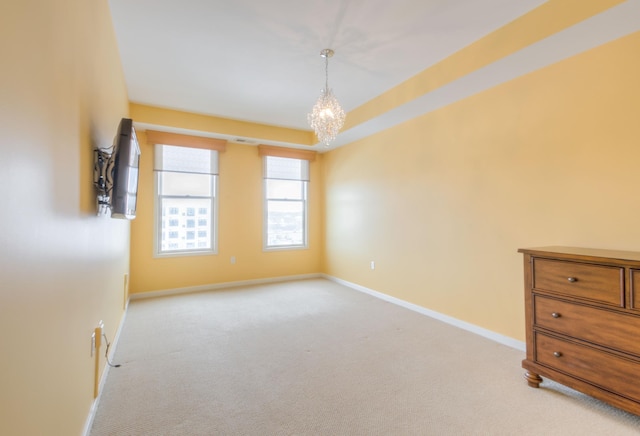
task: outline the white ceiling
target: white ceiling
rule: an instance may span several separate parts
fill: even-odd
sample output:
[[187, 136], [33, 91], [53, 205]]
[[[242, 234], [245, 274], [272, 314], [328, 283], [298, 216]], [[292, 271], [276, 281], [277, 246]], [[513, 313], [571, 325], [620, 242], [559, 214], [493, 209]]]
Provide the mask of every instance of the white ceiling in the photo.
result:
[[[542, 0], [173, 0], [109, 0], [130, 100], [137, 103], [253, 122], [309, 130], [306, 117], [324, 85], [324, 60], [319, 54], [323, 48], [332, 48], [337, 53], [329, 61], [329, 84], [347, 113], [457, 51], [542, 4]], [[523, 65], [532, 62], [512, 56], [496, 71], [467, 77], [461, 86], [477, 88], [495, 76], [505, 81], [515, 74], [522, 74]], [[523, 69], [540, 68], [558, 57], [554, 38], [546, 42], [548, 46], [533, 45], [533, 65]], [[564, 32], [565, 56], [602, 42], [588, 40], [587, 47], [580, 48], [580, 40]], [[365, 125], [341, 134], [337, 145], [369, 133], [371, 129]], [[609, 31], [614, 33], [621, 27], [616, 21], [631, 12], [622, 10], [609, 26]], [[581, 26], [588, 37], [595, 25], [599, 35], [603, 33], [602, 23]], [[412, 110], [420, 113], [425, 102], [416, 101]], [[388, 114], [391, 125], [399, 114]], [[634, 13], [639, 12], [638, 1], [632, 3]], [[427, 104], [439, 104], [432, 99]]]

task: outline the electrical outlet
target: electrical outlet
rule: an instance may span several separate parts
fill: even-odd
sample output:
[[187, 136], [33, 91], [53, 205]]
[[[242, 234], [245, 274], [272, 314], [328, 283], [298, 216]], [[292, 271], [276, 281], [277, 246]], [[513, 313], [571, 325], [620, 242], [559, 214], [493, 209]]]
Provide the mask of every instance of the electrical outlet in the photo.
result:
[[371, 270], [375, 270], [375, 261], [371, 261], [370, 264], [370, 266]]
[[104, 328], [104, 324], [101, 319], [98, 323], [91, 336], [91, 357], [93, 357], [95, 352], [97, 352], [97, 350], [101, 345], [101, 337], [103, 333]]
[[230, 261], [231, 264], [236, 264], [236, 258], [235, 256], [231, 256]]

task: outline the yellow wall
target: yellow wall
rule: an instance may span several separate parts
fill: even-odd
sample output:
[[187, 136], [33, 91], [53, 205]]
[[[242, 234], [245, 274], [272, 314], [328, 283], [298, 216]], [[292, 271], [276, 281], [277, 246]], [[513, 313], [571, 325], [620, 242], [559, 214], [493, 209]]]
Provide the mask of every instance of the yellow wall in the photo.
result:
[[124, 274], [128, 272], [129, 223], [96, 217], [92, 179], [92, 147], [111, 145], [120, 118], [128, 113], [127, 96], [108, 7], [107, 0], [25, 0], [2, 3], [0, 17], [0, 52], [2, 60], [0, 71], [0, 230], [0, 435], [76, 435], [81, 433], [93, 400], [94, 363], [90, 355], [90, 336], [99, 320], [104, 320], [108, 336], [112, 339], [122, 314]]
[[[226, 151], [219, 153], [219, 191], [218, 254], [202, 256], [189, 256], [157, 258], [153, 256], [153, 212], [154, 204], [153, 191], [154, 181], [152, 169], [153, 144], [147, 143], [145, 133], [140, 131], [139, 138], [142, 150], [137, 219], [132, 223], [131, 264], [131, 292], [135, 293], [222, 283], [320, 272], [323, 247], [322, 232], [322, 208], [323, 186], [320, 155], [310, 165], [309, 202], [309, 249], [263, 252], [262, 245], [263, 199], [262, 160], [255, 146], [228, 143]], [[237, 263], [231, 264], [230, 260], [234, 255]], [[143, 120], [146, 115], [140, 114]]]
[[[516, 250], [522, 246], [567, 245], [640, 251], [640, 203], [636, 200], [640, 151], [640, 33], [636, 33], [509, 82], [334, 151], [325, 156], [326, 210], [326, 273], [414, 303], [519, 340], [524, 340], [522, 260]], [[370, 260], [376, 260], [376, 270], [369, 269]]]

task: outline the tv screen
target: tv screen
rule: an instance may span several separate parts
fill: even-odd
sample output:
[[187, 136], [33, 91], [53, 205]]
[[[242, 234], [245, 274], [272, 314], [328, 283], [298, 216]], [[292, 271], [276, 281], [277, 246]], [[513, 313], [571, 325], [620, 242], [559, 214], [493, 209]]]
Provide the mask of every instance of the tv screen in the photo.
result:
[[111, 217], [122, 219], [134, 219], [136, 215], [136, 211], [138, 180], [138, 174], [140, 150], [132, 120], [127, 118], [123, 118], [119, 125], [117, 134], [114, 141], [114, 146], [113, 187], [111, 197]]

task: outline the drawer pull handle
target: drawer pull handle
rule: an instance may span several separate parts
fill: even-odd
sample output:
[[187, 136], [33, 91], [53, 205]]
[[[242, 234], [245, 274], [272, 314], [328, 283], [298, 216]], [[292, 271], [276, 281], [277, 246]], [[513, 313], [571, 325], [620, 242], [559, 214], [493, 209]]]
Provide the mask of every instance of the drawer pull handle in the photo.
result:
[[562, 353], [558, 351], [554, 351], [556, 352], [553, 352], [553, 355], [557, 358], [561, 357], [562, 355]]
[[568, 277], [568, 281], [572, 283], [577, 282], [578, 280], [577, 278], [573, 277]]
[[550, 315], [554, 318], [556, 318], [556, 319], [561, 317], [561, 314], [556, 312], [554, 312]]

